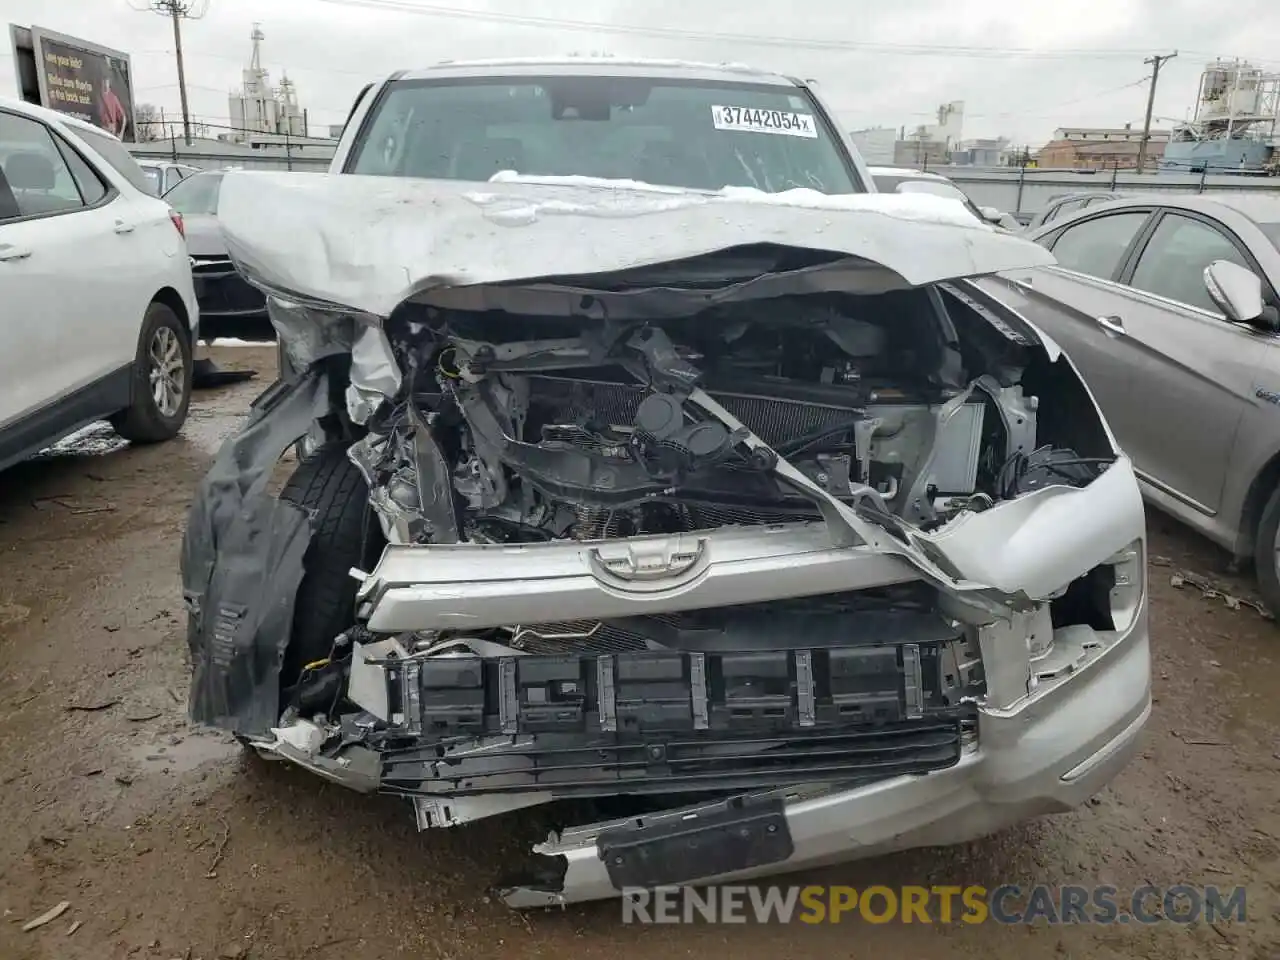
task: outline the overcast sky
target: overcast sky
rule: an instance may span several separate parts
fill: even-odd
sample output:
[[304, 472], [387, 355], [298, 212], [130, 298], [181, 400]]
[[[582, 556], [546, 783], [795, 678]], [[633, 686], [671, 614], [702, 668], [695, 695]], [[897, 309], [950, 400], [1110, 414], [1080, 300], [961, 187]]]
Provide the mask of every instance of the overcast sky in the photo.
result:
[[[1146, 100], [1144, 56], [1179, 50], [1181, 55], [1163, 68], [1154, 109], [1158, 117], [1182, 118], [1192, 104], [1203, 63], [1215, 56], [1239, 56], [1280, 71], [1274, 40], [1280, 33], [1280, 4], [1270, 0], [1238, 0], [1228, 17], [1223, 6], [1192, 0], [1079, 0], [1050, 4], [1013, 0], [911, 0], [795, 3], [790, 0], [385, 0], [209, 0], [205, 17], [183, 23], [191, 113], [209, 121], [227, 123], [227, 96], [249, 59], [252, 22], [262, 22], [263, 56], [274, 83], [288, 71], [314, 129], [341, 122], [359, 86], [394, 69], [451, 59], [602, 51], [622, 55], [742, 62], [818, 79], [847, 128], [928, 123], [939, 103], [965, 101], [964, 137], [1004, 136], [1038, 147], [1061, 125], [1140, 125]], [[2, 0], [4, 18], [25, 26], [41, 26], [126, 51], [132, 56], [136, 97], [177, 116], [179, 102], [169, 20], [145, 11], [147, 0]], [[13, 61], [6, 41], [0, 51], [0, 95], [15, 93]]]

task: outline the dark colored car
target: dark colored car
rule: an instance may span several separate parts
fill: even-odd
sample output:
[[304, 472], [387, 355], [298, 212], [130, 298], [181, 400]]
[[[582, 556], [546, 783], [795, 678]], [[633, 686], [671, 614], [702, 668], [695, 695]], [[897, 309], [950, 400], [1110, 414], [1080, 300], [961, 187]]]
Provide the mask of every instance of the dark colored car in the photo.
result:
[[230, 338], [253, 341], [271, 341], [276, 338], [267, 313], [265, 296], [241, 277], [227, 254], [216, 215], [218, 196], [223, 174], [217, 171], [206, 171], [189, 176], [164, 194], [164, 199], [183, 216], [201, 320], [201, 330], [205, 339]]

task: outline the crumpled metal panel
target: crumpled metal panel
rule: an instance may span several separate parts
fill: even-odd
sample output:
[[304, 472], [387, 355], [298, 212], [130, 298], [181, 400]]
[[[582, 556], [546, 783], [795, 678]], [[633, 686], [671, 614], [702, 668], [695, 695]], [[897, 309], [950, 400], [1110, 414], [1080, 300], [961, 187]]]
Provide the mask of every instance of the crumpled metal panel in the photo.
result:
[[353, 423], [363, 425], [385, 399], [394, 397], [401, 387], [402, 375], [385, 332], [380, 327], [362, 326], [356, 332], [352, 343], [350, 381], [346, 394], [348, 414]]
[[311, 536], [311, 519], [303, 509], [265, 493], [272, 470], [285, 450], [305, 432], [327, 402], [328, 377], [318, 368], [291, 384], [277, 383], [256, 402], [247, 425], [224, 443], [198, 489], [189, 512], [180, 558], [183, 590], [188, 612], [188, 640], [193, 666], [189, 713], [192, 721], [245, 736], [265, 735], [279, 719], [279, 668], [290, 637], [295, 598], [303, 573], [303, 558]]
[[356, 337], [356, 321], [350, 315], [267, 295], [268, 315], [277, 334], [284, 356], [293, 370], [305, 370], [326, 357], [350, 353]]
[[[979, 222], [959, 201], [927, 195], [858, 194], [830, 196], [803, 189], [774, 194], [733, 188], [713, 193], [571, 178], [475, 183], [421, 179], [251, 171], [228, 172], [220, 188], [218, 214], [229, 253], [242, 273], [262, 288], [317, 306], [385, 318], [402, 302], [429, 292], [433, 301], [448, 296], [450, 306], [471, 309], [500, 308], [504, 303], [502, 287], [470, 288], [557, 277], [580, 277], [667, 263], [745, 246], [770, 243], [846, 256], [817, 270], [751, 280], [714, 291], [632, 290], [606, 297], [609, 319], [686, 314], [691, 297], [702, 303], [832, 289], [868, 293], [1054, 263], [1053, 255], [1042, 247]], [[547, 286], [556, 314], [582, 298], [572, 287]], [[524, 291], [515, 292], [525, 312], [543, 313]]]

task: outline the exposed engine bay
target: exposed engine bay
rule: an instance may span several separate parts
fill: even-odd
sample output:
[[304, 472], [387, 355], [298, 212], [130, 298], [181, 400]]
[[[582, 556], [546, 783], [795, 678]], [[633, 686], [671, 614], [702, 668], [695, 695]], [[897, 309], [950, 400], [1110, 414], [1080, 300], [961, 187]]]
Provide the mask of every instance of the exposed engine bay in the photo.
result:
[[[1030, 353], [1020, 333], [983, 322], [980, 304], [954, 288], [875, 296], [803, 296], [717, 307], [683, 318], [623, 324], [410, 306], [391, 318], [384, 331], [403, 379], [399, 395], [365, 411], [367, 434], [347, 451], [365, 478], [383, 537], [399, 549], [474, 544], [523, 550], [627, 540], [641, 548], [603, 563], [629, 585], [661, 582], [696, 565], [696, 551], [645, 553], [642, 546], [664, 535], [733, 529], [821, 529], [830, 498], [891, 533], [933, 529], [1050, 483], [1084, 486], [1109, 460], [1037, 442], [1037, 398], [1024, 394], [1020, 367], [1000, 365]], [[419, 626], [388, 636], [361, 622], [339, 637], [320, 668], [299, 678], [286, 717], [305, 718], [328, 706], [329, 734], [378, 750], [381, 789], [415, 797], [424, 826], [466, 820], [460, 798], [481, 795], [585, 796], [727, 789], [734, 783], [801, 783], [825, 772], [851, 781], [954, 764], [985, 687], [979, 646], [927, 583], [889, 581], [848, 590], [813, 586], [808, 596], [689, 609], [661, 606], [649, 615], [503, 622], [496, 603], [482, 614], [457, 606], [458, 629]], [[656, 732], [728, 737], [684, 744], [680, 777], [627, 758]], [[815, 767], [804, 761], [804, 737], [843, 737], [853, 726], [877, 731], [863, 752]], [[952, 312], [985, 334], [961, 338]], [[734, 757], [723, 752], [743, 736], [757, 738]], [[360, 713], [334, 712], [344, 693]], [[453, 797], [447, 816], [433, 806], [439, 796]]]
[[[368, 420], [369, 434], [351, 452], [366, 477], [385, 536], [392, 543], [521, 543], [569, 538], [587, 540], [822, 518], [812, 494], [778, 476], [774, 466], [784, 458], [830, 496], [888, 522], [895, 516], [927, 530], [962, 510], [978, 510], [1018, 493], [1027, 472], [1010, 472], [1019, 455], [1058, 478], [1086, 480], [1096, 472], [1070, 450], [1035, 450], [1037, 404], [1015, 383], [988, 382], [966, 391], [964, 359], [940, 297], [915, 291], [878, 297], [796, 297], [731, 305], [659, 324], [612, 324], [466, 313], [426, 308], [393, 318], [386, 332], [406, 380], [401, 396]], [[714, 404], [701, 403], [693, 394], [700, 385]], [[770, 448], [742, 443], [752, 434]]]

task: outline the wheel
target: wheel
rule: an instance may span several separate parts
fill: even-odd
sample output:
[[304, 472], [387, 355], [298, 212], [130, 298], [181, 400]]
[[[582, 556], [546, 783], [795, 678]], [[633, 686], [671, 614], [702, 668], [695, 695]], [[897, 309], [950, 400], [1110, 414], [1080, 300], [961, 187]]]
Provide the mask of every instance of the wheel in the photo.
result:
[[284, 657], [281, 680], [285, 687], [295, 682], [305, 664], [328, 657], [334, 638], [354, 625], [356, 583], [348, 573], [354, 567], [362, 567], [375, 558], [383, 543], [380, 530], [372, 519], [365, 479], [347, 457], [345, 446], [327, 444], [299, 463], [279, 496], [313, 514], [312, 536], [304, 558], [304, 574], [296, 598], [291, 640]]
[[190, 401], [193, 372], [192, 348], [188, 330], [172, 309], [163, 303], [152, 302], [146, 311], [133, 368], [132, 399], [131, 405], [111, 418], [111, 424], [121, 436], [135, 443], [155, 443], [169, 440], [177, 434], [185, 421]]
[[1274, 616], [1280, 619], [1280, 488], [1276, 488], [1264, 508], [1257, 532], [1254, 557], [1256, 577], [1260, 593], [1264, 603]]

